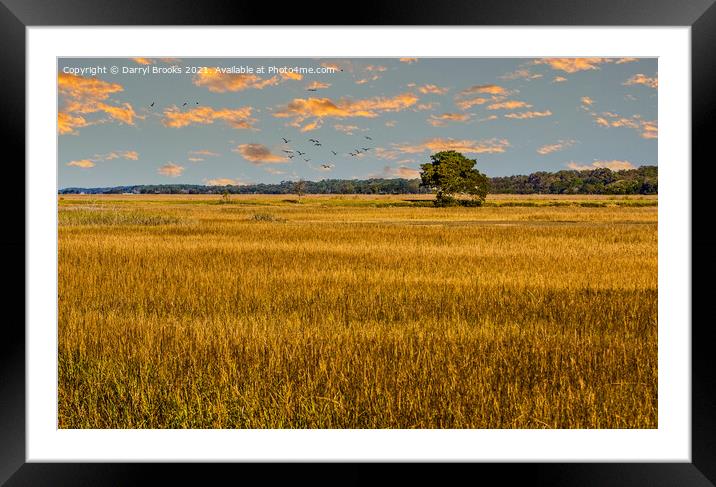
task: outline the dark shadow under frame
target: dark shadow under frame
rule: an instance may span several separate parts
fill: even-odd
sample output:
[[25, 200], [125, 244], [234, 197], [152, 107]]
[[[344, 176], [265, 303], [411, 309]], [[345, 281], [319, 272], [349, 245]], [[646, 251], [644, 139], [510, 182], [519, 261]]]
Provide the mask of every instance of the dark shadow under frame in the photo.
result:
[[[12, 485], [122, 485], [142, 483], [149, 473], [161, 475], [165, 480], [202, 481], [209, 475], [256, 473], [273, 482], [301, 478], [302, 471], [311, 482], [333, 477], [326, 471], [308, 476], [307, 465], [293, 465], [288, 469], [271, 469], [270, 478], [262, 466], [222, 464], [201, 468], [204, 464], [26, 463], [25, 420], [25, 309], [18, 304], [25, 301], [25, 215], [9, 206], [25, 200], [25, 171], [17, 161], [25, 160], [25, 27], [30, 26], [132, 25], [344, 25], [345, 14], [334, 3], [321, 0], [308, 3], [283, 4], [280, 8], [238, 0], [193, 1], [189, 0], [0, 0], [0, 91], [3, 95], [0, 127], [4, 142], [6, 180], [4, 220], [6, 224], [0, 237], [0, 249], [10, 270], [2, 298], [6, 312], [1, 335], [0, 372], [0, 481]], [[476, 480], [492, 473], [503, 479], [541, 485], [596, 485], [707, 486], [716, 483], [716, 364], [704, 302], [711, 293], [708, 279], [716, 270], [711, 254], [716, 248], [716, 239], [693, 222], [708, 222], [708, 177], [695, 178], [696, 160], [706, 165], [710, 156], [707, 138], [713, 135], [711, 118], [716, 112], [716, 8], [713, 0], [600, 0], [464, 0], [415, 4], [407, 0], [366, 0], [356, 7], [352, 25], [487, 25], [602, 26], [692, 26], [692, 261], [698, 258], [699, 265], [692, 273], [692, 463], [589, 463], [473, 464], [441, 469], [441, 482], [467, 475]], [[367, 465], [340, 466], [340, 484], [370, 481], [375, 478]], [[414, 465], [400, 473], [403, 479], [426, 479], [423, 466]]]

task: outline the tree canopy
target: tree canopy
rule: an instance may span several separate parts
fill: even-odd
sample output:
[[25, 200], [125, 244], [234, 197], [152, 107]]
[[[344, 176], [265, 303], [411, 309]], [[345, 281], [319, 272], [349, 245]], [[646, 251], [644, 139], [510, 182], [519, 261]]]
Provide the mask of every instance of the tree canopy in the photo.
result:
[[[563, 170], [555, 172], [540, 171], [527, 175], [516, 175], [490, 178], [490, 193], [523, 194], [658, 194], [658, 168], [654, 166], [642, 166], [634, 169], [614, 171], [604, 168], [584, 170]], [[184, 184], [138, 185], [87, 188], [71, 187], [58, 190], [58, 194], [118, 194], [125, 193], [148, 194], [214, 194], [221, 195], [225, 192], [232, 194], [295, 194], [293, 185], [295, 181], [285, 181], [278, 183], [261, 183], [246, 185], [212, 186]], [[430, 189], [421, 185], [421, 179], [405, 179], [395, 178], [389, 179], [375, 178], [362, 180], [328, 179], [317, 181], [305, 181], [305, 194], [417, 194], [430, 193]]]
[[476, 160], [467, 158], [458, 152], [450, 150], [436, 153], [430, 156], [431, 162], [421, 165], [421, 175], [422, 185], [436, 191], [436, 204], [444, 204], [454, 199], [454, 195], [468, 195], [475, 198], [480, 202], [485, 201], [490, 185], [489, 179], [475, 168]]

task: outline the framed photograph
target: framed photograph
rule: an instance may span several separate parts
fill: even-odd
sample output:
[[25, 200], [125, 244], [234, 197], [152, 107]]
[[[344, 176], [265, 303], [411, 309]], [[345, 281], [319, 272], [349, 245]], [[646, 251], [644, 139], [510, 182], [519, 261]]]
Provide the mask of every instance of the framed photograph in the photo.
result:
[[7, 250], [24, 253], [23, 286], [8, 288], [8, 306], [24, 298], [23, 327], [8, 321], [2, 372], [0, 477], [10, 485], [130, 482], [147, 469], [189, 462], [470, 462], [476, 468], [557, 485], [712, 485], [716, 478], [714, 398], [708, 328], [691, 302], [709, 288], [692, 285], [692, 252], [711, 243], [694, 237], [692, 223], [705, 206], [691, 160], [705, 156], [704, 138], [714, 103], [716, 9], [711, 2], [601, 3], [551, 1], [537, 9], [516, 1], [487, 6], [464, 1], [420, 11], [408, 6], [375, 4], [348, 27], [298, 14], [296, 6], [281, 12], [236, 13], [221, 2], [209, 2], [198, 12], [182, 1], [173, 5], [4, 1], [0, 10], [6, 104], [1, 116], [13, 158], [26, 160], [9, 187], [24, 187], [25, 214], [8, 210]]

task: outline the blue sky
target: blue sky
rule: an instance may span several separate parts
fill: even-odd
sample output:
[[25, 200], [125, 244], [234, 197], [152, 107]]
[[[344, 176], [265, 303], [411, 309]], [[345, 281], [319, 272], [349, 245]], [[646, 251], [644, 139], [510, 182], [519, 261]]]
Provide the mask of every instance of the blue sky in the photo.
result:
[[80, 59], [62, 58], [58, 60], [58, 86], [59, 188], [174, 183], [199, 184], [242, 184], [301, 179], [392, 177], [417, 177], [419, 166], [438, 150], [455, 149], [476, 160], [478, 169], [490, 176], [599, 167], [618, 169], [657, 164], [657, 59], [624, 58], [474, 58], [228, 59], [208, 58], [158, 59], [136, 58]]

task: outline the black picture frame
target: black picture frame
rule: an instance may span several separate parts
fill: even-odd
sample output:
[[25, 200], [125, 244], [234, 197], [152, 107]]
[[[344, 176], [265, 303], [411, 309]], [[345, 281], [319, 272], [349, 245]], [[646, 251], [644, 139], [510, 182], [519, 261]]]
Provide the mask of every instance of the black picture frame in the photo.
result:
[[[716, 108], [716, 8], [713, 0], [631, 0], [627, 2], [616, 0], [456, 0], [434, 3], [368, 0], [356, 6], [351, 25], [377, 25], [652, 26], [691, 26], [692, 96], [692, 261], [697, 258], [700, 265], [692, 270], [692, 463], [585, 463], [477, 464], [460, 466], [440, 475], [442, 482], [467, 474], [476, 481], [488, 474], [497, 474], [502, 481], [546, 485], [599, 485], [704, 486], [716, 484], [716, 363], [704, 301], [711, 292], [707, 279], [716, 269], [710, 254], [716, 242], [698, 221], [708, 222], [708, 177], [694, 177], [697, 166], [707, 164], [707, 142]], [[25, 296], [25, 213], [16, 208], [25, 198], [25, 167], [9, 161], [25, 160], [25, 28], [30, 26], [293, 25], [341, 25], [349, 15], [335, 2], [284, 3], [279, 7], [243, 1], [147, 0], [0, 0], [0, 91], [3, 95], [0, 120], [6, 155], [5, 171], [11, 173], [5, 184], [6, 205], [15, 207], [2, 212], [5, 223], [0, 239], [5, 262], [10, 271], [3, 294], [4, 309], [17, 311]], [[10, 485], [127, 485], [149, 480], [148, 473], [158, 474], [164, 479], [179, 478], [186, 482], [204, 480], [206, 475], [234, 474], [239, 467], [243, 476], [250, 474], [267, 475], [261, 466], [222, 464], [210, 465], [91, 463], [27, 463], [25, 444], [25, 310], [6, 315], [0, 341], [0, 481]], [[340, 483], [372, 481], [366, 466], [354, 465], [342, 468]], [[285, 480], [294, 480], [307, 469], [293, 464]], [[422, 466], [414, 466], [407, 475], [425, 479]], [[271, 469], [271, 482], [283, 480]], [[326, 480], [334, 475], [324, 471]]]

